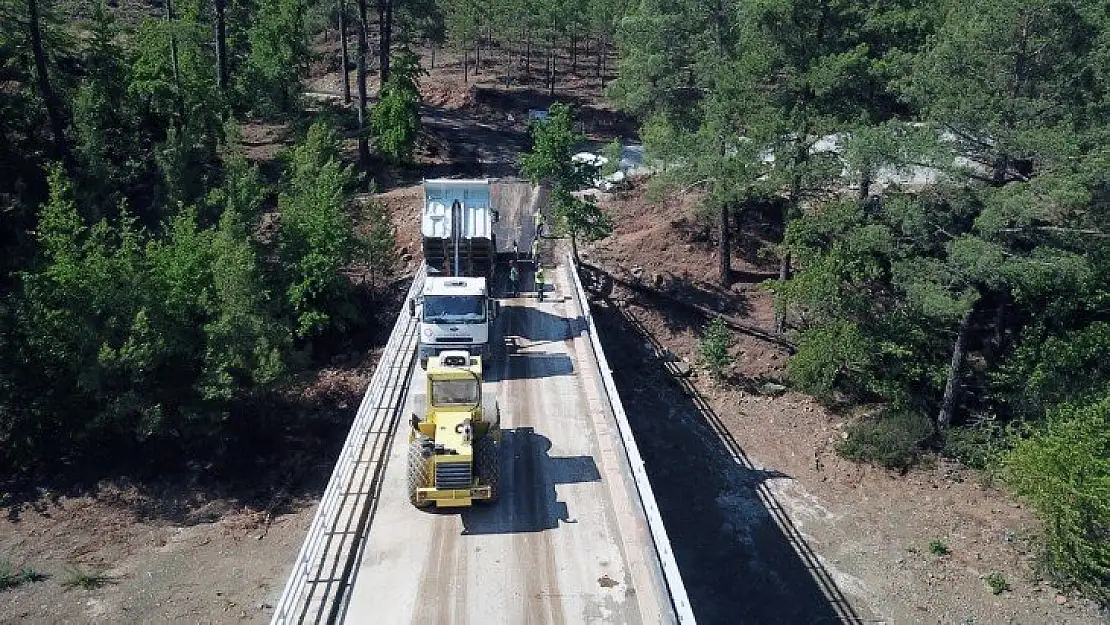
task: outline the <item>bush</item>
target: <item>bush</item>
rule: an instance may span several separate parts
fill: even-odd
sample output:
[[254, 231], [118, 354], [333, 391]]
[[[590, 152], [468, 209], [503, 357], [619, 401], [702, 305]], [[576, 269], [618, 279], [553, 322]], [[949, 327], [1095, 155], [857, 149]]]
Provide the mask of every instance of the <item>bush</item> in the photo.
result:
[[791, 381], [804, 391], [818, 397], [826, 398], [831, 395], [838, 381], [851, 371], [859, 375], [866, 371], [868, 360], [868, 349], [858, 327], [850, 322], [838, 321], [803, 331], [798, 338], [798, 350], [788, 363], [788, 371]]
[[993, 572], [984, 579], [994, 595], [999, 595], [1012, 589], [1008, 582], [1002, 574], [998, 572]]
[[1005, 431], [1002, 425], [993, 420], [984, 420], [979, 422], [960, 427], [952, 427], [946, 432], [943, 452], [945, 456], [952, 458], [971, 468], [984, 470], [1005, 444]]
[[70, 587], [77, 587], [88, 590], [97, 588], [103, 585], [109, 581], [109, 577], [104, 573], [97, 571], [86, 570], [75, 564], [67, 566], [65, 572], [66, 576], [62, 583], [63, 586]]
[[1015, 438], [1012, 449], [1001, 458], [998, 468], [1001, 478], [1033, 506], [1045, 523], [1044, 545], [1048, 574], [1103, 601], [1110, 600], [1110, 396], [1096, 403], [1083, 406], [1065, 405], [1051, 412], [1045, 424]]
[[906, 410], [894, 410], [867, 417], [849, 426], [847, 430], [848, 438], [840, 442], [837, 448], [839, 454], [849, 459], [876, 463], [887, 468], [905, 470], [914, 464], [918, 458], [921, 444], [930, 438], [934, 432], [931, 420], [922, 414]]
[[950, 551], [947, 545], [940, 539], [934, 539], [929, 542], [929, 550], [933, 555], [940, 556], [944, 556], [950, 554]]
[[707, 326], [704, 334], [699, 344], [699, 360], [706, 368], [714, 379], [720, 380], [725, 377], [725, 369], [732, 363], [732, 357], [728, 351], [732, 341], [728, 328], [720, 317], [715, 317]]

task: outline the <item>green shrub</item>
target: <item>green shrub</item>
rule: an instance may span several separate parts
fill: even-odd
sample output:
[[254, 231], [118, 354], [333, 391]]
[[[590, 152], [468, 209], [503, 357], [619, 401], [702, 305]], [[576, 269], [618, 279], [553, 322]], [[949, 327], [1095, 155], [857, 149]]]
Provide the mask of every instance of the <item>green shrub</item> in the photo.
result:
[[1110, 397], [1096, 403], [1083, 406], [1065, 405], [1051, 411], [1045, 424], [1014, 438], [1013, 448], [1001, 458], [997, 469], [1001, 478], [1021, 496], [1028, 500], [1044, 521], [1044, 546], [1048, 573], [1058, 579], [1104, 601], [1110, 599]]
[[839, 443], [837, 452], [845, 458], [875, 463], [888, 468], [904, 470], [912, 466], [918, 458], [921, 444], [932, 436], [933, 428], [931, 420], [927, 417], [918, 413], [906, 410], [893, 410], [870, 416], [854, 423], [847, 428], [848, 437]]
[[623, 151], [622, 144], [620, 138], [614, 138], [603, 150], [602, 155], [608, 160], [602, 167], [600, 172], [602, 176], [609, 176], [617, 172], [620, 167], [620, 161]]
[[929, 542], [929, 550], [933, 555], [940, 556], [948, 555], [950, 551], [947, 545], [940, 539], [934, 539]]
[[79, 587], [87, 590], [97, 588], [108, 582], [108, 576], [101, 572], [88, 570], [82, 568], [77, 565], [68, 565], [65, 570], [66, 576], [62, 583], [63, 586], [70, 587]]
[[863, 375], [867, 368], [868, 358], [868, 349], [858, 327], [854, 323], [837, 321], [800, 332], [798, 340], [798, 350], [788, 363], [788, 371], [791, 381], [804, 391], [818, 397], [827, 397], [831, 395], [838, 381], [847, 374]]
[[732, 341], [728, 328], [720, 317], [715, 317], [707, 326], [699, 345], [699, 359], [701, 363], [715, 380], [722, 380], [725, 376], [725, 370], [731, 363], [733, 359], [728, 350]]
[[986, 582], [993, 594], [998, 595], [1011, 589], [1010, 585], [1002, 574], [998, 572], [993, 572], [985, 578]]
[[945, 434], [944, 448], [943, 452], [945, 456], [955, 459], [967, 466], [976, 469], [985, 469], [993, 458], [1004, 448], [1006, 442], [1005, 429], [994, 420], [985, 420], [981, 422], [959, 427], [952, 427]]

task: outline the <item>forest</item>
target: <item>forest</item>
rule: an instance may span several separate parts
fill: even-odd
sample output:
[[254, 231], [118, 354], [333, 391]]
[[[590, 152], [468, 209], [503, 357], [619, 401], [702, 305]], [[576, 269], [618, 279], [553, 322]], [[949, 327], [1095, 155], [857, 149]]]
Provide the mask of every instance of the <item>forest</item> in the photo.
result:
[[[419, 128], [421, 67], [445, 47], [461, 56], [464, 77], [480, 70], [482, 57], [500, 51], [506, 85], [519, 73], [543, 75], [550, 94], [558, 91], [556, 52], [602, 76], [615, 64], [605, 95], [637, 121], [659, 192], [696, 191], [719, 244], [722, 285], [732, 282], [730, 236], [747, 215], [775, 224], [779, 241], [764, 252], [779, 263], [778, 279], [767, 282], [776, 302], [776, 331], [797, 345], [788, 367], [789, 384], [838, 408], [865, 408], [839, 453], [903, 470], [930, 453], [949, 455], [1001, 481], [1030, 501], [1046, 521], [1046, 570], [1105, 600], [1110, 579], [1110, 148], [1110, 5], [1104, 0], [816, 0], [439, 0], [337, 0], [167, 0], [130, 13], [98, 1], [0, 0], [0, 447], [0, 471], [22, 473], [151, 458], [167, 463], [224, 452], [265, 421], [263, 406], [333, 344], [372, 322], [372, 284], [349, 276], [384, 272], [393, 254], [389, 220], [380, 206], [351, 204], [387, 168], [411, 166]], [[352, 36], [336, 39], [350, 111], [309, 110], [300, 85], [311, 60], [310, 43], [338, 30]], [[246, 159], [240, 127], [263, 119], [292, 126], [297, 144], [263, 167]], [[357, 138], [357, 158], [342, 158], [342, 137]], [[372, 104], [368, 76], [382, 84]]]

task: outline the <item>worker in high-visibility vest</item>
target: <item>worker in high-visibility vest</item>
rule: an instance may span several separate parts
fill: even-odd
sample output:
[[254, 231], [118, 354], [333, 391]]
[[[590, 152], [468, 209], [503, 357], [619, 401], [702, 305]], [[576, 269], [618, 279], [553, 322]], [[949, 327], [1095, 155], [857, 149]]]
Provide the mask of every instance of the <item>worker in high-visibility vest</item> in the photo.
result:
[[537, 264], [534, 280], [537, 293], [537, 297], [539, 301], [543, 300], [545, 278], [545, 274], [542, 266]]
[[535, 235], [537, 238], [542, 237], [545, 226], [545, 218], [542, 212], [537, 212], [535, 216]]
[[510, 269], [509, 278], [512, 295], [512, 297], [517, 297], [519, 291], [518, 284], [519, 274], [517, 266], [514, 260], [514, 262]]

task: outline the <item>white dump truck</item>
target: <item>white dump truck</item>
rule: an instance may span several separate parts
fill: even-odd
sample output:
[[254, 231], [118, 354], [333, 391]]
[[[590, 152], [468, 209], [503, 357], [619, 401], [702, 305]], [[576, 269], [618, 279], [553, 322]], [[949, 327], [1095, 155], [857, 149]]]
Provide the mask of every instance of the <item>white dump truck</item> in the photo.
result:
[[446, 350], [465, 350], [472, 354], [487, 357], [491, 325], [498, 312], [498, 303], [490, 297], [489, 286], [496, 260], [496, 239], [492, 225], [499, 219], [490, 202], [490, 181], [486, 179], [429, 179], [424, 181], [424, 203], [422, 221], [422, 247], [429, 271], [421, 294], [409, 302], [410, 312], [420, 320], [419, 354], [421, 366], [426, 366], [427, 358]]

